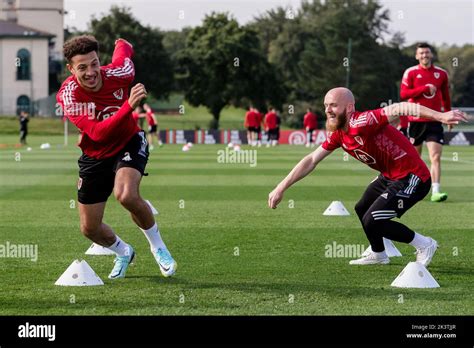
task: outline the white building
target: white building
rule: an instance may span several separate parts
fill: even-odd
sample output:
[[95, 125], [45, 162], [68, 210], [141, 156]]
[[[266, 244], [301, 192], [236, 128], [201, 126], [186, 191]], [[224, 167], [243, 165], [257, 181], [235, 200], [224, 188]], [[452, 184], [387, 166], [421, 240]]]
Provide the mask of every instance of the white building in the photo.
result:
[[63, 27], [64, 21], [63, 0], [0, 0], [0, 115], [15, 115], [22, 109], [27, 109], [31, 111], [30, 106], [33, 101], [48, 97], [49, 83], [49, 65], [51, 60], [62, 60], [62, 49], [64, 34]]

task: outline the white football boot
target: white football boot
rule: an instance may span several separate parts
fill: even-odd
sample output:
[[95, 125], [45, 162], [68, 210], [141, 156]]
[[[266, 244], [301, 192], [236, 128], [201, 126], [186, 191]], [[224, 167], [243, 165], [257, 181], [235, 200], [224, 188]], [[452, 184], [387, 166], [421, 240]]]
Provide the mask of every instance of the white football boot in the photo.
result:
[[352, 260], [348, 263], [351, 265], [363, 265], [382, 264], [386, 264], [390, 263], [390, 259], [388, 257], [385, 252], [376, 253], [376, 252], [371, 251], [366, 254], [366, 255], [361, 257], [361, 258], [354, 260]]
[[426, 267], [431, 263], [432, 258], [436, 251], [438, 247], [438, 245], [437, 241], [431, 238], [430, 237], [431, 242], [429, 245], [423, 248], [418, 248], [416, 251], [416, 261], [420, 263]]

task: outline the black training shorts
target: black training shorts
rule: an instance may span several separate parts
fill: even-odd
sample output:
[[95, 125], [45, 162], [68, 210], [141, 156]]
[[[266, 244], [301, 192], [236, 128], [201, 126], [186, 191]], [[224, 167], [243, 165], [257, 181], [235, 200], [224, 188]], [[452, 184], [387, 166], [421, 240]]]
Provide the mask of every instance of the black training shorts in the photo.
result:
[[431, 187], [431, 178], [423, 182], [417, 175], [411, 174], [404, 178], [397, 180], [391, 180], [380, 174], [377, 178], [372, 181], [365, 191], [362, 197], [356, 205], [356, 209], [363, 216], [370, 213], [375, 220], [380, 219], [390, 219], [394, 217], [400, 218], [403, 214], [418, 202], [422, 200], [428, 193]]
[[78, 159], [79, 171], [78, 192], [78, 201], [83, 204], [93, 204], [107, 201], [114, 188], [115, 175], [118, 169], [124, 167], [129, 167], [137, 169], [143, 175], [148, 175], [144, 173], [149, 154], [148, 147], [144, 131], [140, 131], [134, 135], [131, 139], [118, 154], [112, 157], [104, 159], [95, 159], [84, 154]]
[[410, 140], [412, 144], [416, 146], [421, 144], [424, 142], [434, 141], [442, 145], [444, 144], [444, 130], [442, 124], [439, 122], [410, 122], [408, 130], [408, 135]]

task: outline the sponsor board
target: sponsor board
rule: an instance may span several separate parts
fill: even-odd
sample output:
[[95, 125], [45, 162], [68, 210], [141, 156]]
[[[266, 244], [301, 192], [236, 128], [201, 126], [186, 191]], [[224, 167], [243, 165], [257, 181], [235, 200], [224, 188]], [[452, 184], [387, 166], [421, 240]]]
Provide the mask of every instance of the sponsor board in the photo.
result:
[[[159, 132], [162, 140], [169, 144], [185, 144], [190, 142], [196, 144], [229, 144], [229, 143], [242, 145], [248, 144], [247, 139], [247, 132], [243, 130], [163, 130]], [[445, 145], [465, 146], [474, 144], [474, 132], [465, 132], [460, 131], [456, 132], [444, 132]], [[302, 146], [306, 144], [306, 134], [305, 130], [282, 130], [280, 133], [279, 144], [283, 144], [298, 145]], [[326, 130], [316, 130], [313, 135], [313, 139], [316, 145], [322, 144], [326, 139]], [[267, 143], [267, 135], [263, 131], [261, 137], [263, 145]]]

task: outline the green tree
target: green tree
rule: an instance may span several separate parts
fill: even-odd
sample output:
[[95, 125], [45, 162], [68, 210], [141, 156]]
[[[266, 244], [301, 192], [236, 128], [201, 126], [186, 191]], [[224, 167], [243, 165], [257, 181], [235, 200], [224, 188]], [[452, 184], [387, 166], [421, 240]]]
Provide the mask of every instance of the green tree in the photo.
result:
[[472, 107], [474, 104], [474, 45], [467, 44], [461, 47], [455, 46], [443, 46], [438, 49], [439, 65], [448, 71], [451, 90], [452, 105], [457, 106]]
[[179, 63], [186, 72], [180, 84], [185, 87], [185, 97], [194, 106], [202, 105], [207, 107], [213, 116], [210, 127], [217, 129], [221, 110], [228, 104], [241, 105], [244, 101], [249, 101], [257, 105], [268, 103], [275, 105], [281, 104], [283, 93], [280, 89], [281, 85], [278, 81], [278, 74], [268, 62], [260, 49], [260, 43], [256, 33], [248, 27], [242, 27], [232, 18], [227, 14], [213, 13], [205, 17], [202, 25], [195, 28], [188, 34], [185, 49], [181, 52]]
[[169, 56], [163, 46], [162, 40], [163, 36], [159, 31], [148, 26], [144, 26], [137, 20], [133, 16], [128, 8], [123, 7], [111, 6], [110, 13], [98, 19], [94, 17], [89, 24], [88, 28], [90, 33], [96, 37], [100, 44], [100, 56], [102, 64], [110, 62], [114, 47], [115, 40], [120, 37], [129, 41], [134, 47], [135, 53], [133, 59], [135, 65], [136, 73], [135, 81], [142, 82], [155, 97], [167, 97], [173, 86], [173, 67]]
[[172, 90], [176, 92], [180, 92], [184, 90], [184, 86], [180, 85], [181, 78], [185, 72], [184, 68], [179, 64], [179, 60], [183, 50], [185, 49], [186, 38], [189, 32], [193, 29], [189, 27], [185, 27], [180, 31], [173, 30], [169, 31], [162, 31], [163, 38], [162, 42], [164, 47], [170, 58], [172, 66], [174, 78], [174, 82]]
[[[295, 114], [282, 115], [291, 126], [300, 124], [307, 102], [321, 113], [324, 95], [330, 88], [346, 85], [347, 65], [350, 65], [350, 87], [356, 97], [358, 109], [378, 108], [382, 102], [398, 99], [398, 83], [404, 70], [399, 63], [404, 59], [398, 46], [403, 40], [398, 32], [389, 45], [385, 44], [382, 36], [387, 30], [389, 15], [377, 1], [369, 0], [315, 0], [313, 1], [303, 1], [293, 20], [286, 20], [281, 31], [269, 46], [268, 59], [281, 71], [285, 81], [285, 87], [289, 89], [287, 105], [293, 107]], [[352, 52], [350, 61], [348, 57], [348, 42], [350, 38], [352, 42]]]
[[265, 55], [269, 55], [271, 42], [275, 40], [282, 31], [285, 25], [290, 19], [288, 18], [289, 8], [277, 7], [276, 9], [272, 9], [267, 11], [263, 14], [256, 17], [253, 21], [248, 24], [248, 27], [256, 32], [261, 44], [261, 47]]

